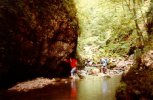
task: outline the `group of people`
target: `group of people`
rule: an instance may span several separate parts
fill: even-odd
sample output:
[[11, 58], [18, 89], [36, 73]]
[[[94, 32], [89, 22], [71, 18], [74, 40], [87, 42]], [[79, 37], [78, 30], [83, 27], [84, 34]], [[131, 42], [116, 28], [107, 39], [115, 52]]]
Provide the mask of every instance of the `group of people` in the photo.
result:
[[[104, 73], [105, 75], [107, 70], [109, 59], [107, 58], [101, 58], [100, 61], [101, 68], [100, 71]], [[85, 61], [85, 66], [87, 66], [91, 67], [92, 66], [96, 66], [96, 64], [93, 64], [95, 63], [91, 60], [93, 59], [87, 59], [86, 63]]]
[[[69, 63], [71, 67], [71, 72], [70, 70], [71, 78], [73, 78], [75, 77], [75, 74], [77, 70], [77, 64], [78, 62], [76, 58], [68, 58], [70, 59], [65, 59], [65, 61]], [[106, 73], [109, 59], [107, 58], [101, 58], [100, 60], [101, 68], [101, 73], [102, 71], [105, 75]], [[86, 64], [91, 66], [93, 62], [89, 60], [88, 60]]]

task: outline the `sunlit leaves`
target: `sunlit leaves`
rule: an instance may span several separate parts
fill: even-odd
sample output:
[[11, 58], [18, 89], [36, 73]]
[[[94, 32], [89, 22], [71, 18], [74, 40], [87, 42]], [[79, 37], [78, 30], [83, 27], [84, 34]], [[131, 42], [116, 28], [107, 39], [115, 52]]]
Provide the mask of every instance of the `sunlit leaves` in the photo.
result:
[[[137, 32], [137, 28], [135, 22], [136, 19], [140, 27], [141, 25], [140, 30], [141, 32], [145, 33], [145, 30], [143, 29], [144, 25], [143, 26], [145, 19], [145, 12], [146, 12], [148, 8], [148, 3], [147, 5], [145, 1], [141, 2], [139, 0], [135, 0], [135, 5], [134, 5], [132, 0], [89, 0], [79, 0], [75, 1], [78, 12], [77, 15], [79, 19], [79, 23], [81, 30], [81, 34], [79, 38], [78, 44], [80, 48], [78, 52], [85, 55], [81, 55], [83, 56], [87, 56], [86, 55], [83, 48], [87, 46], [88, 46], [88, 44], [93, 47], [98, 46], [102, 47], [96, 50], [101, 51], [100, 49], [106, 49], [111, 52], [113, 56], [114, 53], [122, 54], [126, 54], [129, 48], [130, 43], [134, 43], [136, 42], [134, 38], [137, 38], [136, 34]], [[103, 52], [92, 52], [93, 55], [103, 55]], [[107, 41], [111, 41], [107, 44], [107, 49], [105, 46]], [[97, 36], [97, 40], [93, 39]], [[119, 45], [117, 44], [113, 44], [115, 43], [119, 43]], [[134, 12], [133, 12], [135, 9], [135, 15]], [[118, 46], [118, 48], [114, 47]]]

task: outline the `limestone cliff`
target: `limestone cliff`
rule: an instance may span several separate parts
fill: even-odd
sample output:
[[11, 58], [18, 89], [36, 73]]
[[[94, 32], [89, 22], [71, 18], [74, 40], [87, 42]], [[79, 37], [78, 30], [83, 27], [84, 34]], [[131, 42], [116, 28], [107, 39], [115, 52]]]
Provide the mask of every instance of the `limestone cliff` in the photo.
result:
[[69, 68], [64, 68], [63, 64], [61, 64], [63, 59], [70, 55], [75, 55], [77, 45], [78, 29], [78, 22], [76, 16], [76, 11], [75, 6], [72, 0], [15, 0], [2, 0], [0, 3], [0, 81], [10, 80], [18, 79], [20, 80], [29, 77], [38, 76], [36, 75], [43, 76], [56, 76], [63, 75], [68, 73]]

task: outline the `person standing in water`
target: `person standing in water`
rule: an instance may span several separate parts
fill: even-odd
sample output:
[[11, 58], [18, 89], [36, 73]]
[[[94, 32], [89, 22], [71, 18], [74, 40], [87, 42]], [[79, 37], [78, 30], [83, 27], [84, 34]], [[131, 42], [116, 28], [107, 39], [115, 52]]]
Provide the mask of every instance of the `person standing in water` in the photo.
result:
[[73, 79], [75, 75], [74, 75], [77, 70], [77, 60], [74, 58], [70, 58], [71, 71], [70, 74], [71, 72], [71, 76]]
[[68, 61], [67, 59], [66, 62], [69, 62], [71, 67], [71, 72], [70, 70], [71, 78], [75, 78], [75, 73], [77, 70], [77, 59], [71, 57]]
[[102, 63], [102, 68], [101, 68], [104, 74], [106, 74], [108, 62], [108, 59], [106, 58], [101, 58], [100, 61], [101, 65]]

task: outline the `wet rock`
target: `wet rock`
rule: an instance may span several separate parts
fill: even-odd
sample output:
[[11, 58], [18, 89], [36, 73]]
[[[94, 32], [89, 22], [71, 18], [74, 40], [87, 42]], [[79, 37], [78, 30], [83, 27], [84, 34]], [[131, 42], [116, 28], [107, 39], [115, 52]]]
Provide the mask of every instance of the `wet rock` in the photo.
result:
[[142, 58], [141, 56], [142, 64], [146, 66], [146, 67], [153, 68], [153, 50], [148, 51], [147, 53], [143, 54]]
[[91, 72], [92, 74], [97, 75], [99, 75], [97, 74], [101, 71], [97, 68], [94, 68]]
[[99, 69], [95, 67], [85, 67], [85, 71], [87, 72], [87, 75], [98, 75], [99, 72], [100, 74], [100, 69]]
[[127, 65], [126, 61], [122, 61], [118, 62], [116, 66], [119, 68], [123, 68], [127, 66]]
[[78, 74], [83, 77], [87, 75], [88, 74], [86, 70], [81, 70], [77, 72], [79, 73]]
[[14, 91], [22, 91], [26, 92], [30, 90], [35, 89], [42, 88], [50, 84], [55, 84], [55, 80], [53, 78], [52, 80], [47, 78], [37, 78], [33, 80], [31, 80], [24, 82], [19, 83], [11, 88], [7, 89], [11, 91], [13, 90]]

